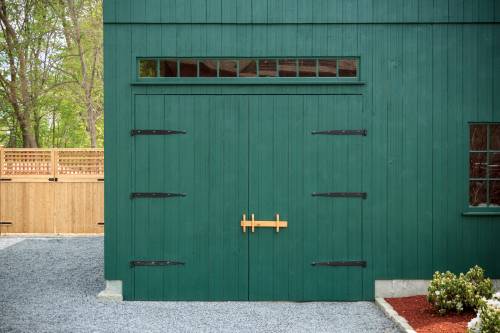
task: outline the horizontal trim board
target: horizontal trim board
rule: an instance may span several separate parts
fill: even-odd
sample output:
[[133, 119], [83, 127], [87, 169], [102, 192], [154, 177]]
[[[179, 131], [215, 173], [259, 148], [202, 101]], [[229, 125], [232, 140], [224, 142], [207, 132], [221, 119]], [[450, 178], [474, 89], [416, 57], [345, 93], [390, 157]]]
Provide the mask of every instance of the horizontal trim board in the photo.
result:
[[478, 217], [485, 216], [483, 217], [494, 216], [500, 216], [500, 211], [483, 211], [485, 212], [478, 211], [476, 212], [472, 211], [470, 212], [464, 212], [463, 211], [462, 216], [468, 217], [466, 216], [473, 217]]
[[166, 96], [164, 95], [173, 96], [355, 96], [364, 95], [361, 93], [349, 93], [321, 94], [313, 93], [309, 94], [299, 93], [295, 94], [291, 93], [284, 93], [286, 94], [278, 93], [265, 94], [259, 93], [215, 93], [150, 93], [136, 92], [133, 96]]
[[359, 85], [365, 85], [366, 83], [362, 81], [335, 79], [323, 79], [319, 78], [311, 79], [294, 78], [290, 79], [277, 78], [267, 79], [260, 78], [250, 79], [225, 79], [221, 78], [213, 79], [205, 79], [201, 78], [191, 79], [177, 79], [163, 80], [156, 78], [152, 78], [151, 81], [144, 80], [131, 82], [131, 86], [139, 86], [144, 85], [148, 86], [153, 85]]
[[106, 25], [230, 25], [247, 26], [268, 25], [272, 26], [289, 25], [298, 25], [296, 26], [305, 25], [481, 25], [500, 24], [500, 19], [497, 21], [423, 21], [383, 21], [377, 22], [373, 21], [357, 22], [318, 21], [296, 22], [237, 22], [233, 21], [227, 22], [218, 22], [212, 21], [208, 22], [204, 21], [182, 22], [181, 21], [163, 22], [133, 21], [122, 21], [118, 22], [108, 21], [103, 22]]

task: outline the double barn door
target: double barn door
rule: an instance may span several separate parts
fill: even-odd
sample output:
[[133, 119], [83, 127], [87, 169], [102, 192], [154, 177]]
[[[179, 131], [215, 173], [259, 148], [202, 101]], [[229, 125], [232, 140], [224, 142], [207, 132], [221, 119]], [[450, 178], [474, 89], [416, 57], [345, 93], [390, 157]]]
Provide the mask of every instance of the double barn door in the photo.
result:
[[[366, 195], [363, 191], [362, 170], [365, 136], [361, 95], [135, 95], [134, 130], [131, 134], [133, 165], [132, 222], [133, 228], [133, 256], [130, 260], [133, 282], [125, 294], [136, 300], [362, 300], [365, 263], [363, 256], [362, 209]], [[274, 221], [279, 213], [279, 220], [287, 222], [287, 228], [262, 227], [242, 229], [241, 222], [244, 213], [247, 219]]]

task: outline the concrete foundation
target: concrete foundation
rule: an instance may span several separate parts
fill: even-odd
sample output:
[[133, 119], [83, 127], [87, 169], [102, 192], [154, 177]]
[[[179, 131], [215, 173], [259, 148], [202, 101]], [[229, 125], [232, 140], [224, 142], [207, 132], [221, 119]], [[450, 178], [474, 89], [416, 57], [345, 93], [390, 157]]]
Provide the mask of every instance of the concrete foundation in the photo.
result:
[[97, 299], [116, 301], [123, 301], [122, 285], [122, 281], [120, 280], [106, 280], [106, 285], [105, 290], [104, 290], [97, 295]]
[[[426, 295], [430, 280], [375, 280], [375, 298], [405, 297], [419, 295]], [[500, 280], [493, 280], [494, 291], [500, 291]]]

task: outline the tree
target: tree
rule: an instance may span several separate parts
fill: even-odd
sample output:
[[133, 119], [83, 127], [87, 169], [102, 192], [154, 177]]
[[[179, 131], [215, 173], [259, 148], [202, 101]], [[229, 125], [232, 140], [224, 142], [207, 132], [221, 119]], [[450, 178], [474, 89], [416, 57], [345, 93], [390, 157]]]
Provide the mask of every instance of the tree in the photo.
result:
[[71, 78], [78, 82], [78, 91], [75, 91], [75, 95], [86, 108], [79, 113], [86, 126], [90, 141], [91, 148], [97, 147], [97, 122], [102, 119], [103, 111], [103, 91], [102, 78], [103, 74], [102, 39], [102, 4], [101, 0], [59, 0], [61, 5], [62, 10], [60, 13], [67, 48], [65, 65], [66, 73], [71, 73]]
[[59, 57], [61, 46], [58, 30], [60, 23], [51, 6], [49, 0], [0, 0], [0, 64], [0, 96], [8, 102], [20, 130], [24, 147], [39, 147], [39, 137], [38, 133], [40, 122], [44, 115], [40, 114], [39, 99], [51, 89], [63, 83], [52, 80], [51, 74], [60, 61]]

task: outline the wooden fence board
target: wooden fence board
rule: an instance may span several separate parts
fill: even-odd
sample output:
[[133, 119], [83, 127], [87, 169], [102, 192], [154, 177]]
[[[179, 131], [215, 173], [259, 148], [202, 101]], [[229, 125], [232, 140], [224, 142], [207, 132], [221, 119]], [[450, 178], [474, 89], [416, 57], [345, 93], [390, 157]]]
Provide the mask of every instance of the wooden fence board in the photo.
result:
[[104, 222], [104, 158], [102, 149], [8, 149], [0, 148], [0, 204], [0, 222], [11, 222], [12, 225], [0, 225], [0, 234], [16, 233], [73, 234], [96, 234], [104, 232], [103, 226], [98, 224]]

